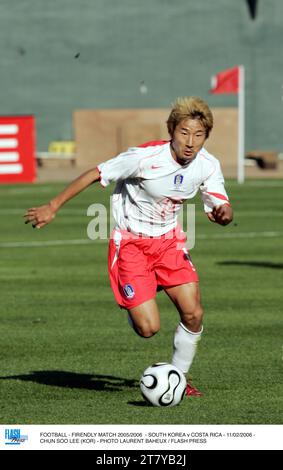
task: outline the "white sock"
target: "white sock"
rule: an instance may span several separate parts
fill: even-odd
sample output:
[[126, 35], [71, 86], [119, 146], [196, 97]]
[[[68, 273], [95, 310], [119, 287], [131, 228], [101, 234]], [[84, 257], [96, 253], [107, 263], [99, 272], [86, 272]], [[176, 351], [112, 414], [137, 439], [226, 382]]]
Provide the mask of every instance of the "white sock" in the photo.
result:
[[180, 322], [177, 328], [174, 336], [173, 351], [172, 364], [182, 371], [185, 375], [188, 372], [193, 361], [196, 351], [198, 341], [200, 340], [203, 329], [203, 326], [200, 331], [196, 333], [190, 331]]

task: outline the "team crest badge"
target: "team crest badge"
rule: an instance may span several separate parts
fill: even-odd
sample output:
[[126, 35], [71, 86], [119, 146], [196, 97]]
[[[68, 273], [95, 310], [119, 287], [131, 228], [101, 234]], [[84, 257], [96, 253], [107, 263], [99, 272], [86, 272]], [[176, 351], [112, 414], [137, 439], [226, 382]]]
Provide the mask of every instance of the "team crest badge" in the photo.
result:
[[174, 180], [174, 187], [175, 189], [179, 189], [182, 185], [184, 177], [184, 176], [180, 174], [176, 174], [178, 175], [175, 175]]
[[135, 292], [133, 286], [130, 284], [126, 284], [123, 288], [124, 293], [126, 297], [130, 299], [134, 297], [135, 296]]

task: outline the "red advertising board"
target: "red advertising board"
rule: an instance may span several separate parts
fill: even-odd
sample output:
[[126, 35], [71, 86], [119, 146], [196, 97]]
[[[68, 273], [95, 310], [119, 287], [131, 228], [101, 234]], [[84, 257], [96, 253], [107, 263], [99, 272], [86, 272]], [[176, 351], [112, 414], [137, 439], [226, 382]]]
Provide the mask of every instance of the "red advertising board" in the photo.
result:
[[36, 177], [35, 139], [35, 121], [33, 116], [10, 116], [8, 117], [0, 117], [0, 183], [22, 183], [33, 182]]

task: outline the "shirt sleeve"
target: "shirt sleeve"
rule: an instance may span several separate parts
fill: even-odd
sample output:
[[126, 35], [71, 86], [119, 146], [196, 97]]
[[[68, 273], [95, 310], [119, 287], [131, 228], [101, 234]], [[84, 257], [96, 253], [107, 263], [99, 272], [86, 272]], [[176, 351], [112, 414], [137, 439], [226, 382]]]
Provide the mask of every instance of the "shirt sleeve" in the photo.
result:
[[220, 205], [226, 204], [230, 205], [229, 199], [226, 192], [224, 185], [224, 178], [221, 169], [220, 163], [216, 159], [215, 163], [215, 167], [214, 171], [210, 174], [200, 187], [201, 196], [204, 204], [204, 211], [207, 213], [212, 212], [213, 208]]
[[141, 176], [140, 163], [143, 156], [138, 150], [138, 148], [129, 148], [128, 150], [111, 159], [99, 164], [97, 168], [100, 174], [100, 181], [103, 186], [108, 186], [111, 182], [115, 182], [129, 178], [133, 178]]

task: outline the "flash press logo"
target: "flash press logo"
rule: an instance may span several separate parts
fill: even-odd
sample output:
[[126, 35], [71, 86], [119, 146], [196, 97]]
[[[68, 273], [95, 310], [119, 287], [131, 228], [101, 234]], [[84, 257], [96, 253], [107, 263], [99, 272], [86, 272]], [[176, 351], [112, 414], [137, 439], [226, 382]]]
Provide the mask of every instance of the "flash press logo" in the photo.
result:
[[5, 429], [5, 444], [8, 445], [19, 445], [28, 440], [28, 436], [26, 435], [21, 435], [21, 433], [20, 429], [15, 428], [13, 429]]

